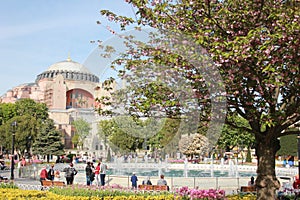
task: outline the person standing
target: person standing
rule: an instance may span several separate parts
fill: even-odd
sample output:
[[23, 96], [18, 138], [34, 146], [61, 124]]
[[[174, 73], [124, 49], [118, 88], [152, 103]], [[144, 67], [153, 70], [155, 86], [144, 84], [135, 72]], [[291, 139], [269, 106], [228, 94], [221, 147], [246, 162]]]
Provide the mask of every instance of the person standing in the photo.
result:
[[134, 171], [131, 177], [132, 187], [132, 189], [137, 189], [137, 183], [138, 179], [136, 175], [135, 176], [135, 172]]
[[86, 175], [86, 183], [88, 186], [91, 185], [91, 179], [90, 179], [93, 172], [91, 165], [90, 161], [89, 163], [88, 161], [85, 169]]
[[95, 179], [95, 168], [93, 162], [91, 162], [92, 175], [91, 173], [90, 178], [91, 186], [92, 184], [92, 183]]
[[43, 185], [43, 180], [46, 180], [48, 178], [47, 175], [47, 171], [45, 166], [44, 166], [41, 171], [40, 174], [40, 180], [42, 187]]
[[105, 185], [105, 181], [106, 171], [108, 168], [106, 164], [102, 162], [101, 161], [100, 168], [100, 176], [101, 186], [104, 186]]
[[20, 159], [17, 165], [18, 173], [18, 177], [21, 178], [22, 177], [21, 170], [21, 161]]
[[67, 184], [68, 185], [72, 185], [74, 180], [74, 176], [78, 173], [77, 170], [73, 167], [73, 163], [69, 163], [71, 164], [63, 170], [65, 172], [65, 176]]
[[53, 163], [48, 171], [48, 179], [52, 181], [54, 180], [54, 171], [55, 173], [54, 168], [54, 166]]
[[26, 160], [24, 156], [23, 156], [21, 160], [21, 168], [20, 166], [21, 171], [21, 175], [22, 177], [25, 173], [25, 167], [27, 163], [26, 164]]
[[97, 186], [100, 186], [100, 166], [101, 162], [98, 162], [98, 164], [95, 169], [95, 176], [97, 184]]
[[26, 160], [24, 156], [23, 155], [21, 162], [21, 166], [24, 167], [26, 166]]

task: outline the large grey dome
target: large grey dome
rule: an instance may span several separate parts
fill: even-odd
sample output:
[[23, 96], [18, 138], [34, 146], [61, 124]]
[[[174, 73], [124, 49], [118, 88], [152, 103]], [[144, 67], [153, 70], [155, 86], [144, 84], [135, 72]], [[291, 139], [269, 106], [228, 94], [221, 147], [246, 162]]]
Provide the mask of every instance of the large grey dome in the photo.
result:
[[68, 59], [65, 61], [58, 62], [50, 66], [47, 71], [70, 71], [77, 72], [86, 73], [90, 74], [90, 71], [83, 65], [79, 63], [75, 62], [70, 59]]
[[60, 74], [67, 80], [84, 81], [95, 82], [99, 82], [99, 78], [95, 75], [90, 72], [85, 66], [79, 63], [73, 61], [69, 58], [65, 61], [58, 62], [52, 65], [44, 72], [38, 75], [36, 81], [38, 81], [42, 79], [51, 79], [55, 78], [58, 74]]

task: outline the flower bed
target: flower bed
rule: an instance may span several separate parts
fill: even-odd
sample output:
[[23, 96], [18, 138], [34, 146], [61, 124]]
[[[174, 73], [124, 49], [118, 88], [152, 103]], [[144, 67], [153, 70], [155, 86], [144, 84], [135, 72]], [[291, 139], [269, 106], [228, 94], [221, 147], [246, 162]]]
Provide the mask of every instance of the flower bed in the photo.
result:
[[253, 195], [246, 195], [242, 196], [238, 195], [225, 196], [225, 192], [222, 190], [216, 190], [212, 189], [208, 190], [202, 190], [190, 189], [186, 187], [180, 188], [175, 193], [165, 192], [162, 193], [158, 192], [148, 192], [144, 193], [137, 190], [131, 190], [127, 188], [116, 187], [106, 187], [100, 188], [83, 186], [74, 186], [62, 188], [52, 188], [48, 191], [28, 190], [23, 190], [19, 189], [13, 184], [0, 184], [0, 199], [9, 199], [26, 200], [30, 199], [35, 200], [41, 199], [54, 200], [60, 199], [58, 200], [187, 200], [191, 199], [196, 200], [255, 200], [257, 196]]
[[183, 187], [177, 190], [176, 189], [175, 196], [180, 196], [182, 200], [189, 199], [224, 199], [225, 197], [225, 191], [223, 190], [217, 190], [213, 189], [205, 190], [194, 189], [190, 189], [187, 187]]

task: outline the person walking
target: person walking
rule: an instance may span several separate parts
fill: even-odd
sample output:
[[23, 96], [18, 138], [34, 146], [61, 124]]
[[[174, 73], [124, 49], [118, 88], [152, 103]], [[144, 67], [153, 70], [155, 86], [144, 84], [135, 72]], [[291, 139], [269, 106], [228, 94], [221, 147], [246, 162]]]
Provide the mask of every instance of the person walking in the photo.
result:
[[102, 162], [101, 161], [100, 168], [100, 176], [101, 186], [104, 186], [105, 184], [105, 180], [106, 172], [108, 168], [106, 164]]
[[74, 180], [74, 176], [79, 172], [73, 167], [73, 163], [70, 163], [68, 167], [64, 168], [63, 172], [65, 172], [65, 176], [67, 184], [68, 185], [72, 185]]
[[138, 179], [136, 175], [135, 176], [135, 172], [134, 171], [131, 177], [132, 187], [132, 189], [137, 189], [137, 183]]

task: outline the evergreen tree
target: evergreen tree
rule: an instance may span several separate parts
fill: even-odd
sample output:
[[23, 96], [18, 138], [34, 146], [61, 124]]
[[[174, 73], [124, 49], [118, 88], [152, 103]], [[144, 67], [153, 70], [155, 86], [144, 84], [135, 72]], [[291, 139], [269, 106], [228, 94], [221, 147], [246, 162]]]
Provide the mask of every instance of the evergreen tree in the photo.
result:
[[49, 119], [45, 121], [44, 121], [42, 125], [41, 129], [33, 145], [33, 153], [35, 154], [42, 155], [46, 155], [47, 157], [47, 162], [49, 162], [50, 155], [60, 155], [64, 154], [64, 146], [62, 142], [62, 136], [60, 132], [55, 128], [53, 120]]
[[250, 147], [248, 147], [247, 152], [246, 158], [246, 162], [250, 162], [248, 163], [252, 162], [251, 151]]
[[286, 136], [280, 137], [280, 144], [281, 148], [280, 149], [277, 153], [277, 155], [282, 156], [289, 156], [289, 155], [293, 156], [297, 156], [297, 147], [298, 143], [297, 139], [297, 135], [290, 135]]

